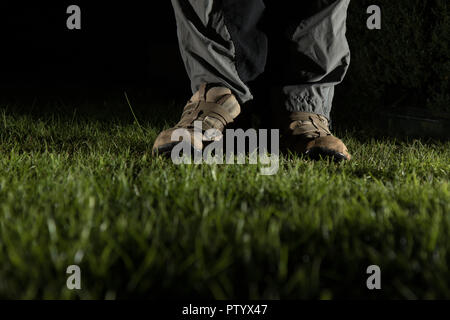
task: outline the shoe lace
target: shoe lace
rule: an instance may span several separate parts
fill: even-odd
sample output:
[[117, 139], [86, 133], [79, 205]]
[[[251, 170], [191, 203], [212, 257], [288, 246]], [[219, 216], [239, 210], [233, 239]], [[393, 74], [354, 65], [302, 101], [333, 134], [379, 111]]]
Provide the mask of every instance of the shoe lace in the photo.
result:
[[315, 138], [332, 135], [329, 128], [329, 122], [324, 116], [310, 113], [298, 112], [293, 112], [290, 117], [293, 122], [291, 123], [290, 128], [293, 132], [293, 135], [301, 135], [308, 138]]

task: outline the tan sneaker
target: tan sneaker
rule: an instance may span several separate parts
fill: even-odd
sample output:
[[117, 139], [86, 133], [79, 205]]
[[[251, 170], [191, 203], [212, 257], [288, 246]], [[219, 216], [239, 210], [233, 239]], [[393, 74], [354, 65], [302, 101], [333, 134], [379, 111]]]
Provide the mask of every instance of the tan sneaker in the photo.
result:
[[[191, 139], [191, 145], [195, 151], [200, 151], [203, 149], [204, 145], [210, 142], [220, 140], [222, 136], [214, 135], [206, 136], [205, 131], [211, 129], [216, 129], [215, 132], [222, 133], [225, 127], [235, 119], [240, 113], [241, 109], [236, 97], [232, 94], [231, 90], [225, 87], [210, 86], [206, 84], [202, 84], [198, 92], [194, 94], [185, 107], [180, 120], [176, 126], [160, 133], [153, 146], [152, 154], [168, 154], [183, 138], [172, 141], [172, 133], [178, 129], [185, 129], [190, 133]], [[194, 139], [194, 122], [200, 121], [202, 125], [202, 137]]]
[[332, 135], [329, 129], [329, 122], [324, 116], [312, 113], [302, 112], [292, 112], [290, 115], [290, 122], [288, 136], [286, 140], [287, 146], [290, 150], [301, 154], [305, 154], [312, 159], [316, 160], [329, 157], [338, 162], [351, 159], [351, 155], [348, 153], [348, 149], [342, 141]]

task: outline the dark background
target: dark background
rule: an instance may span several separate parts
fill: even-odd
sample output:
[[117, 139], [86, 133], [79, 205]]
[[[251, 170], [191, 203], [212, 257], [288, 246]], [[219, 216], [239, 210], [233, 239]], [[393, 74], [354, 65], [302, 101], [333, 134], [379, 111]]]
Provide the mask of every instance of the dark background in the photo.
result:
[[[121, 2], [87, 1], [32, 2], [2, 1], [0, 5], [0, 21], [2, 56], [0, 64], [1, 77], [0, 82], [3, 87], [90, 87], [103, 88], [127, 86], [149, 86], [152, 82], [159, 83], [158, 78], [175, 72], [178, 76], [183, 74], [182, 63], [177, 49], [176, 26], [170, 2], [166, 0], [150, 6], [150, 1]], [[78, 4], [81, 8], [82, 30], [67, 30], [66, 21], [69, 16], [65, 11], [70, 4]]]
[[[76, 0], [52, 2], [46, 1], [1, 1], [0, 6], [0, 93], [4, 96], [42, 95], [50, 91], [54, 95], [65, 95], [83, 90], [100, 96], [123, 91], [138, 92], [142, 91], [165, 95], [176, 95], [185, 99], [190, 95], [189, 82], [184, 70], [177, 45], [175, 21], [170, 1], [131, 1], [113, 2]], [[349, 11], [348, 36], [352, 52], [352, 64], [345, 82], [338, 87], [333, 116], [336, 121], [347, 126], [365, 127], [367, 122], [391, 112], [413, 109], [426, 117], [437, 114], [445, 118], [450, 110], [450, 88], [448, 80], [450, 69], [448, 41], [450, 36], [449, 5], [447, 0], [418, 0], [380, 1], [352, 0]], [[68, 30], [66, 26], [66, 8], [72, 4], [80, 5], [82, 12], [82, 30]], [[382, 30], [370, 30], [366, 29], [367, 7], [372, 4], [378, 4], [382, 9]], [[252, 86], [256, 92], [265, 92], [259, 78]]]

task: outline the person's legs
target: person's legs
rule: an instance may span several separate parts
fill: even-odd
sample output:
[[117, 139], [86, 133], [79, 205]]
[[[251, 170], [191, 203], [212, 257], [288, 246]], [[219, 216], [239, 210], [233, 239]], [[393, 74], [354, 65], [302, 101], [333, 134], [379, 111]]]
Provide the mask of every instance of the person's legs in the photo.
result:
[[[159, 134], [152, 149], [155, 154], [161, 153], [168, 154], [182, 137], [172, 141], [172, 135], [181, 129], [191, 135], [191, 146], [197, 150], [202, 150], [205, 144], [219, 138], [225, 127], [235, 119], [240, 113], [240, 104], [250, 101], [253, 97], [246, 83], [254, 79], [264, 70], [267, 52], [267, 39], [256, 27], [264, 8], [263, 0], [171, 0], [175, 12], [180, 50], [191, 84], [194, 95], [186, 105], [180, 121], [176, 126]], [[198, 123], [202, 124], [202, 136], [195, 135], [195, 127]], [[215, 133], [211, 136], [210, 129], [215, 129]]]
[[[247, 83], [255, 78], [265, 70], [268, 45], [266, 36], [258, 30], [258, 23], [264, 10], [264, 0], [171, 0], [175, 11], [180, 49], [191, 84], [194, 95], [186, 107], [180, 122], [176, 127], [162, 133], [155, 143], [154, 149], [169, 150], [173, 143], [169, 139], [170, 134], [177, 126], [192, 130], [194, 121], [210, 122], [206, 126], [221, 130], [240, 113], [240, 104], [248, 101], [253, 98]], [[273, 79], [280, 84], [285, 107], [294, 114], [290, 128], [296, 141], [302, 141], [297, 150], [309, 152], [308, 148], [303, 148], [304, 141], [311, 147], [311, 140], [316, 140], [314, 146], [331, 146], [333, 150], [314, 148], [321, 154], [346, 153], [345, 145], [331, 135], [328, 129], [328, 121], [335, 85], [343, 79], [349, 63], [349, 51], [345, 36], [345, 26], [346, 12], [349, 0], [300, 0], [295, 2], [278, 4], [279, 11], [272, 9], [279, 20], [271, 21], [272, 47], [274, 52], [284, 50], [275, 60], [276, 71], [273, 75]], [[239, 103], [224, 103], [223, 95], [229, 96], [222, 88], [226, 88]], [[280, 27], [284, 28], [287, 22], [290, 26], [288, 32], [281, 32]]]
[[329, 124], [335, 86], [343, 80], [350, 63], [350, 51], [346, 37], [346, 26], [347, 10], [350, 0], [298, 0], [298, 1], [280, 4], [268, 4], [269, 26], [268, 34], [270, 46], [269, 50], [268, 73], [281, 99], [278, 103], [290, 112], [287, 144], [289, 149], [303, 153], [307, 153], [314, 158], [321, 156], [331, 156], [338, 160], [351, 158], [345, 146], [339, 139], [332, 136], [329, 128]]
[[319, 0], [312, 9], [313, 15], [302, 21], [291, 35], [291, 39], [297, 45], [290, 69], [298, 74], [300, 82], [296, 83], [287, 83], [282, 90], [286, 96], [286, 106], [289, 111], [297, 111], [310, 112], [322, 115], [329, 119], [333, 100], [335, 86], [343, 80], [350, 63], [350, 51], [346, 37], [346, 24], [347, 10], [350, 0]]
[[269, 64], [271, 76], [277, 85], [281, 87], [284, 98], [284, 104], [288, 111], [297, 111], [308, 112], [322, 115], [329, 119], [334, 93], [334, 87], [342, 81], [350, 64], [350, 51], [346, 37], [346, 26], [347, 10], [350, 0], [300, 0], [281, 4], [268, 5], [268, 13], [270, 20], [270, 39]]
[[196, 92], [203, 83], [209, 83], [221, 85], [230, 88], [241, 103], [247, 102], [253, 98], [249, 88], [247, 82], [254, 79], [263, 72], [265, 66], [267, 53], [267, 37], [257, 29], [257, 25], [264, 10], [263, 0], [172, 0], [176, 18], [180, 51], [191, 83], [192, 91]]

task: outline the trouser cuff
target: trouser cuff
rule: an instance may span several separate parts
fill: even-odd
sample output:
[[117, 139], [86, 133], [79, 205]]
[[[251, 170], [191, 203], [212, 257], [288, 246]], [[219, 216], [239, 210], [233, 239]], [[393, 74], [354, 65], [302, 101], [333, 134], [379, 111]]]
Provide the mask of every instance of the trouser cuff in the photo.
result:
[[324, 116], [328, 119], [330, 119], [330, 115], [334, 93], [334, 86], [304, 85], [300, 86], [289, 86], [283, 87], [282, 91], [283, 93], [285, 106], [289, 112], [307, 112], [317, 114]]

